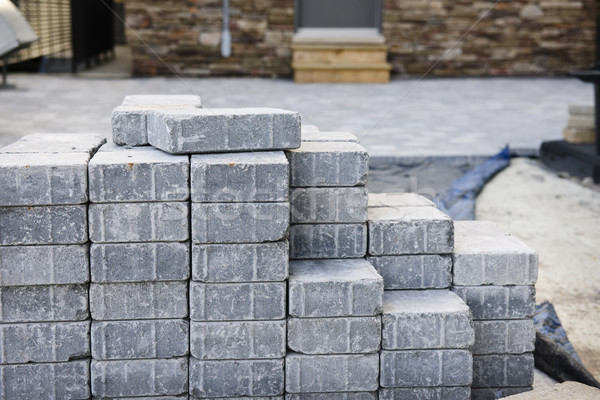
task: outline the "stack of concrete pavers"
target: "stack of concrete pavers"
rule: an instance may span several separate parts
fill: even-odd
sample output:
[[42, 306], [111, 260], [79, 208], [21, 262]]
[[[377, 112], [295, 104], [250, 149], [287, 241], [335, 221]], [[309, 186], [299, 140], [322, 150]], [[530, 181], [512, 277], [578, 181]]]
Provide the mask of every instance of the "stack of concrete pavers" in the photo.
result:
[[89, 333], [90, 327], [88, 302], [89, 278], [87, 215], [88, 187], [87, 170], [90, 157], [106, 140], [96, 135], [76, 135], [37, 134], [30, 136], [0, 150], [0, 348], [0, 398], [89, 398], [89, 358], [90, 354]]
[[538, 258], [537, 253], [517, 239], [504, 233], [494, 223], [475, 221], [456, 222], [456, 246], [453, 258], [453, 290], [466, 301], [472, 311], [475, 325], [475, 344], [473, 350], [473, 398], [479, 400], [493, 399], [530, 390], [533, 383], [534, 369], [533, 353], [535, 341], [535, 332], [532, 317], [535, 307], [535, 285], [538, 269]]
[[595, 131], [596, 122], [595, 119], [595, 111], [593, 106], [573, 105], [569, 105], [569, 116], [567, 125], [564, 129], [564, 140], [570, 143], [594, 143], [596, 138]]
[[188, 317], [188, 280], [190, 275], [189, 214], [189, 157], [171, 155], [150, 147], [127, 148], [107, 144], [91, 159], [89, 166], [89, 211], [91, 288], [90, 288], [92, 362], [91, 368], [92, 392], [93, 396], [114, 398], [140, 396], [179, 395], [188, 393], [189, 325], [184, 319]]

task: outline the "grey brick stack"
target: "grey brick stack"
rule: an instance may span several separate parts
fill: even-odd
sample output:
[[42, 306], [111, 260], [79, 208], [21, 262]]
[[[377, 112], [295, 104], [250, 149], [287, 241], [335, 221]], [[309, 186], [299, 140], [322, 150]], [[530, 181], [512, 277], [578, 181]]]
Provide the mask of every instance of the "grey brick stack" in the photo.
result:
[[0, 381], [5, 398], [86, 398], [90, 397], [89, 382], [90, 349], [89, 336], [90, 327], [88, 302], [89, 278], [87, 214], [88, 186], [87, 171], [89, 158], [106, 140], [96, 135], [64, 135], [34, 134], [0, 150], [0, 259]]
[[486, 400], [530, 390], [533, 383], [534, 365], [533, 353], [535, 341], [535, 332], [532, 317], [535, 306], [535, 283], [537, 279], [538, 265], [537, 253], [517, 239], [504, 233], [492, 223], [475, 221], [456, 222], [456, 248], [453, 257], [453, 290], [466, 301], [472, 311], [475, 325], [475, 344], [473, 350], [473, 399]]
[[90, 292], [90, 305], [92, 318], [91, 339], [91, 389], [93, 397], [124, 398], [140, 396], [171, 396], [188, 394], [189, 325], [188, 320], [188, 281], [190, 274], [189, 214], [189, 157], [169, 155], [151, 147], [127, 148], [108, 145], [92, 158], [89, 165], [89, 210], [91, 287]]

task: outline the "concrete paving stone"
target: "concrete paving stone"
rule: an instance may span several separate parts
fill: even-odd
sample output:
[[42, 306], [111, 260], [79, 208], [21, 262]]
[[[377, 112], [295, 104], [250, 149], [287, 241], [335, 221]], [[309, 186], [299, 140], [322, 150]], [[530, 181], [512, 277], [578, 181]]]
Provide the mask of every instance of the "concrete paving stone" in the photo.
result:
[[92, 357], [96, 360], [140, 359], [169, 358], [185, 356], [189, 355], [189, 323], [184, 320], [169, 320], [120, 321], [93, 321], [91, 329], [91, 345]]
[[288, 346], [293, 351], [304, 354], [347, 354], [370, 353], [379, 351], [381, 340], [381, 319], [378, 315], [374, 317], [326, 318], [288, 318], [287, 330]]
[[160, 203], [124, 203], [102, 204], [89, 204], [89, 219], [90, 241], [95, 243], [136, 242], [185, 241], [189, 239], [189, 202], [162, 202]]
[[594, 115], [594, 106], [592, 105], [582, 105], [570, 104], [568, 109], [570, 115], [595, 116]]
[[250, 359], [273, 359], [285, 357], [286, 349], [286, 320], [277, 321], [210, 322], [192, 322], [190, 339], [191, 355], [199, 360]]
[[0, 324], [0, 344], [3, 350], [0, 354], [0, 364], [17, 364], [51, 362], [63, 362], [90, 357], [90, 346], [89, 342], [90, 320], [80, 322], [52, 323], [18, 324]]
[[223, 108], [201, 109], [168, 109], [156, 110], [149, 113], [147, 122], [148, 142], [152, 145], [166, 152], [182, 154], [263, 150], [273, 150], [294, 149], [300, 147], [300, 137], [301, 133], [299, 113], [285, 110], [269, 108]]
[[187, 282], [142, 282], [138, 283], [126, 283], [90, 284], [90, 306], [92, 318], [96, 320], [111, 320], [184, 318], [188, 316], [188, 291]]
[[513, 355], [500, 354], [502, 355], [481, 355], [473, 356], [473, 382], [472, 387], [477, 388], [500, 387], [525, 387], [533, 385], [534, 373], [534, 357], [530, 352], [525, 354]]
[[90, 382], [89, 359], [64, 363], [33, 363], [18, 365], [0, 365], [0, 383], [3, 398], [8, 399], [86, 399], [90, 398]]
[[68, 206], [46, 206], [24, 207], [0, 207], [0, 245], [80, 244], [88, 242], [87, 205], [70, 205]]
[[441, 289], [450, 287], [452, 279], [452, 258], [448, 255], [406, 255], [402, 256], [370, 256], [366, 258], [375, 268], [383, 278], [385, 290], [429, 289]]
[[379, 391], [379, 399], [382, 400], [467, 400], [471, 398], [471, 387], [441, 387], [437, 388], [433, 387], [426, 387], [424, 388], [381, 388]]
[[284, 390], [284, 359], [264, 360], [215, 360], [211, 361], [201, 360], [191, 357], [189, 362], [190, 368], [189, 380], [191, 396], [204, 399], [209, 398], [251, 396], [249, 397], [273, 396], [282, 395]]
[[454, 232], [452, 219], [434, 207], [383, 207], [379, 208], [368, 208], [369, 255], [435, 254], [448, 254], [453, 251], [454, 243]]
[[347, 258], [361, 258], [365, 256], [367, 249], [367, 224], [291, 224], [289, 238], [290, 246], [290, 259], [324, 259]]
[[322, 187], [339, 186], [346, 187], [366, 185], [368, 176], [368, 162], [369, 156], [367, 150], [358, 143], [346, 142], [303, 142], [299, 149], [286, 152], [290, 165], [290, 187]]
[[535, 286], [456, 286], [451, 289], [460, 296], [467, 304], [470, 307], [474, 320], [496, 320], [519, 319], [530, 318], [533, 314], [535, 307]]
[[[532, 391], [534, 387], [529, 386], [529, 387], [500, 388], [471, 388], [471, 400], [494, 400]], [[548, 397], [542, 397], [543, 400], [548, 400]], [[559, 397], [561, 398], [556, 398], [562, 400], [566, 398], [562, 397]]]
[[472, 350], [474, 355], [495, 354], [520, 354], [534, 351], [536, 334], [534, 324], [532, 319], [527, 319], [523, 320], [506, 320], [474, 321], [475, 335], [475, 344]]
[[0, 322], [5, 323], [33, 322], [83, 321], [89, 318], [88, 299], [88, 285], [53, 285], [51, 286], [34, 286], [0, 287]]
[[182, 201], [189, 200], [189, 170], [190, 166], [189, 157], [171, 155], [150, 147], [143, 147], [129, 148], [122, 147], [109, 151], [100, 151], [91, 160], [88, 167], [89, 177], [89, 192], [90, 202], [100, 203], [107, 202]]
[[290, 262], [289, 291], [289, 315], [295, 317], [327, 317], [350, 316], [373, 316], [381, 313], [383, 293], [383, 280], [370, 263], [363, 259], [354, 260], [307, 260]]
[[570, 115], [568, 119], [567, 126], [571, 128], [595, 128], [595, 116]]
[[106, 142], [106, 138], [102, 135], [98, 134], [80, 133], [34, 133], [23, 137], [10, 145], [0, 148], [0, 153], [16, 153], [20, 154], [33, 153], [82, 153], [86, 154], [90, 157]]
[[286, 393], [316, 393], [374, 391], [378, 389], [379, 359], [378, 354], [344, 355], [305, 355], [291, 352], [286, 355]]
[[385, 291], [383, 299], [382, 332], [382, 348], [388, 350], [429, 349], [469, 349], [474, 343], [475, 335], [470, 310], [460, 297], [448, 290], [426, 290], [424, 291]]
[[286, 315], [286, 282], [256, 283], [208, 283], [190, 282], [190, 299], [191, 321], [236, 321], [259, 320], [271, 320], [284, 319]]
[[91, 281], [98, 283], [125, 282], [163, 281], [181, 281], [189, 279], [190, 273], [190, 242], [179, 243], [175, 242], [166, 242], [164, 243], [130, 243], [108, 244], [91, 244], [90, 249], [90, 261]]
[[102, 361], [91, 360], [91, 390], [93, 395], [101, 398], [112, 397], [174, 395], [185, 394], [188, 390], [188, 357], [179, 357], [181, 358], [138, 360]]
[[191, 159], [191, 197], [193, 202], [275, 202], [288, 200], [289, 174], [289, 162], [282, 151], [271, 151], [269, 152], [255, 152], [193, 155]]
[[498, 285], [534, 285], [537, 280], [538, 270], [538, 254], [531, 248], [515, 237], [503, 235], [495, 236], [456, 236], [455, 241], [455, 250], [452, 256], [453, 264], [453, 284], [459, 286]]
[[406, 387], [438, 387], [467, 386], [471, 385], [473, 372], [473, 360], [469, 350], [418, 350], [392, 351], [382, 350], [380, 354], [381, 360], [381, 368], [380, 385], [385, 388]]
[[85, 283], [89, 282], [89, 262], [88, 245], [47, 245], [43, 246], [10, 246], [0, 247], [0, 286], [26, 286], [72, 284]]
[[223, 283], [265, 281], [284, 281], [288, 278], [289, 252], [289, 245], [287, 241], [256, 244], [192, 244], [192, 279], [201, 282], [219, 282]]
[[288, 400], [377, 400], [378, 396], [377, 392], [349, 392], [327, 393], [308, 393], [286, 394], [285, 399]]
[[501, 229], [497, 224], [489, 221], [454, 221], [454, 230], [455, 238], [462, 236], [472, 236], [477, 237], [486, 236], [493, 237], [510, 235], [506, 232]]
[[0, 154], [0, 185], [3, 189], [0, 193], [0, 205], [7, 206], [63, 205], [68, 204], [81, 204], [86, 203], [88, 198], [87, 191], [88, 184], [87, 173], [88, 155], [84, 153], [72, 153], [52, 154], [40, 153], [18, 154]]
[[287, 238], [289, 223], [289, 202], [277, 202], [275, 203], [192, 203], [192, 239], [194, 243], [250, 243], [273, 242]]
[[436, 206], [431, 200], [424, 196], [413, 193], [369, 193], [368, 198], [368, 208], [391, 207], [407, 207]]
[[359, 138], [352, 134], [353, 133], [345, 132], [332, 131], [326, 132], [307, 130], [302, 129], [302, 142], [348, 142], [359, 143]]
[[350, 188], [291, 188], [290, 193], [291, 223], [365, 223], [367, 220], [367, 191], [366, 187], [354, 187]]

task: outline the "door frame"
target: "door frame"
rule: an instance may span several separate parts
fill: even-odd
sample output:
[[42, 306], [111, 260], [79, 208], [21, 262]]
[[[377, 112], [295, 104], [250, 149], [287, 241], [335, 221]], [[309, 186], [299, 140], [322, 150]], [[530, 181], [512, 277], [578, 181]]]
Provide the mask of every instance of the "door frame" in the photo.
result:
[[[382, 23], [383, 3], [382, 5], [383, 0], [373, 0], [375, 8], [375, 18], [373, 22], [376, 29], [380, 32], [382, 31]], [[301, 28], [300, 24], [301, 6], [301, 0], [294, 0], [294, 31], [297, 32], [299, 28]]]

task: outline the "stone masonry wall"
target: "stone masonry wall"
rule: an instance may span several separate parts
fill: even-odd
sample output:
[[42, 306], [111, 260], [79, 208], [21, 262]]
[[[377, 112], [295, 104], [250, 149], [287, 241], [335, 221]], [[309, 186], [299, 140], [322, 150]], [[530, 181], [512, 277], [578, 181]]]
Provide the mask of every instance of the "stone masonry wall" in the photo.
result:
[[[128, 30], [128, 40], [134, 55], [134, 75], [171, 75], [173, 71], [188, 76], [224, 75], [287, 76], [292, 74], [290, 45], [294, 29], [294, 0], [231, 0], [232, 57], [225, 59], [220, 56], [222, 5], [221, 0], [125, 0], [127, 23], [135, 32]], [[438, 76], [521, 75], [561, 75], [577, 67], [586, 67], [592, 62], [594, 47], [594, 26], [595, 2], [591, 0], [574, 1], [570, 0], [503, 0], [464, 37], [462, 43], [451, 49], [431, 73]], [[425, 72], [493, 5], [493, 1], [451, 0], [385, 0], [383, 12], [383, 30], [388, 46], [388, 57], [396, 74], [419, 75]], [[158, 57], [171, 67], [172, 71]]]

